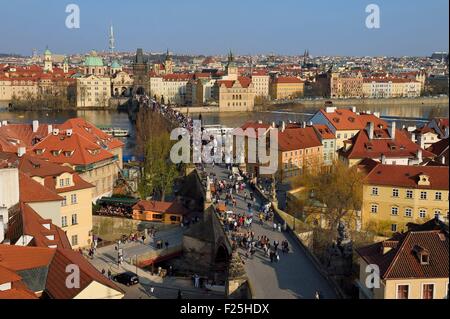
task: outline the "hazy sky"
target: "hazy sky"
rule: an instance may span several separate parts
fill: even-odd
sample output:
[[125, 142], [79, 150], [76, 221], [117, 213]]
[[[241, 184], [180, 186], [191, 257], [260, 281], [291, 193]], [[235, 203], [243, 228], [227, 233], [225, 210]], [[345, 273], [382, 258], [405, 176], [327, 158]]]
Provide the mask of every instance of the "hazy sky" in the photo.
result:
[[[47, 44], [53, 52], [64, 54], [89, 51], [93, 49], [101, 51], [108, 49], [108, 34], [110, 22], [114, 23], [117, 51], [133, 51], [138, 47], [153, 51], [163, 51], [168, 48], [175, 53], [202, 54], [225, 54], [230, 48], [237, 54], [275, 53], [293, 55], [302, 54], [307, 47], [312, 55], [429, 55], [434, 51], [447, 51], [449, 42], [449, 0], [443, 0], [276, 0], [101, 0], [0, 0], [0, 52], [30, 55], [33, 48], [43, 51]], [[81, 29], [66, 29], [65, 22], [67, 15], [64, 8], [71, 3], [78, 4], [81, 12]], [[381, 29], [368, 29], [365, 25], [366, 16], [365, 7], [372, 3], [379, 5], [381, 12]]]

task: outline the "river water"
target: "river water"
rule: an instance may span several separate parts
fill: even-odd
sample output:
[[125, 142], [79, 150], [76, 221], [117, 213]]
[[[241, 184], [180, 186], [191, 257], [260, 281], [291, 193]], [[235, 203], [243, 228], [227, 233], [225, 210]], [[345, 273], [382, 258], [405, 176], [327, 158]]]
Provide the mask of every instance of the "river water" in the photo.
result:
[[[7, 120], [12, 123], [31, 123], [32, 120], [38, 120], [43, 123], [62, 123], [70, 118], [78, 117], [82, 117], [97, 126], [108, 126], [128, 129], [130, 133], [130, 137], [124, 139], [125, 145], [124, 155], [126, 159], [134, 155], [135, 143], [135, 128], [129, 120], [127, 113], [114, 111], [85, 110], [61, 111], [10, 111], [0, 108], [0, 120]], [[319, 108], [317, 107], [306, 107], [296, 111], [288, 111], [282, 110], [276, 111], [232, 113], [206, 113], [202, 114], [203, 123], [206, 125], [215, 124], [220, 124], [229, 127], [238, 127], [248, 121], [254, 121], [261, 120], [268, 123], [284, 121], [297, 121], [299, 122], [308, 121]], [[398, 125], [422, 125], [429, 117], [449, 117], [449, 111], [448, 106], [428, 106], [422, 105], [416, 106], [400, 105], [386, 106], [370, 106], [371, 112], [380, 112], [381, 116], [390, 121], [396, 121]], [[196, 119], [200, 114], [191, 114]], [[362, 107], [357, 110], [364, 110]]]

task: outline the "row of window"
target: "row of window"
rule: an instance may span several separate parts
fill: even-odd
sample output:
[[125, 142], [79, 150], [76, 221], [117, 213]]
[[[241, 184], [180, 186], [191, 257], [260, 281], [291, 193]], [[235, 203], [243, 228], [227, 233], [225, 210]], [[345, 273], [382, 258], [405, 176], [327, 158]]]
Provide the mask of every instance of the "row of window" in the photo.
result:
[[[72, 214], [71, 219], [71, 225], [78, 225], [78, 221], [77, 214]], [[70, 226], [68, 224], [67, 216], [62, 216], [61, 224], [63, 228]]]
[[70, 186], [70, 178], [66, 178], [64, 179], [60, 179], [59, 182], [59, 186], [61, 187]]
[[[412, 190], [406, 190], [405, 194], [405, 198], [408, 199], [413, 199], [414, 195], [414, 191]], [[397, 198], [401, 197], [400, 196], [400, 190], [396, 188], [395, 188], [393, 189], [392, 190], [392, 197]], [[427, 200], [428, 198], [428, 192], [426, 191], [420, 191], [420, 199], [423, 200]], [[438, 191], [434, 193], [434, 199], [440, 201], [442, 200], [442, 192]], [[379, 188], [377, 187], [372, 187], [372, 191], [371, 192], [372, 196], [378, 196], [379, 194]]]
[[[71, 204], [74, 205], [78, 203], [77, 200], [77, 194], [71, 194], [70, 199]], [[61, 206], [67, 206], [67, 196], [63, 196], [63, 199], [61, 203]]]
[[[342, 134], [342, 136], [339, 132], [337, 135], [337, 139], [338, 139], [342, 138], [340, 137], [343, 136], [343, 138], [347, 138], [349, 137], [347, 133]], [[356, 134], [352, 133], [351, 132], [350, 137], [354, 137], [355, 135]]]
[[[424, 283], [426, 284], [422, 284], [421, 291], [421, 299], [435, 299], [435, 284], [433, 283]], [[402, 285], [397, 285], [397, 299], [409, 299], [410, 295], [410, 285], [408, 284], [400, 284]]]
[[[405, 208], [404, 212], [404, 216], [406, 217], [410, 217], [412, 218], [414, 214], [414, 212], [412, 208]], [[392, 207], [391, 208], [391, 215], [394, 216], [399, 216], [400, 211], [398, 206], [394, 206]], [[376, 204], [372, 204], [371, 207], [371, 213], [375, 214], [379, 212], [379, 206]], [[419, 217], [422, 218], [426, 218], [427, 216], [427, 210], [425, 209], [419, 209]], [[434, 217], [440, 217], [442, 213], [442, 211], [438, 209], [437, 209], [435, 210], [434, 211]]]

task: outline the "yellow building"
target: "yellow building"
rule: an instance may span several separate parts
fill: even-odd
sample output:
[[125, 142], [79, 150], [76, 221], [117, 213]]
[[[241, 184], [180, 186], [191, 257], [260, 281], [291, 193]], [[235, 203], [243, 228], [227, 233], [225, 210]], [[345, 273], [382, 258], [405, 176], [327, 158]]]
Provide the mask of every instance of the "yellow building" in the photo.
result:
[[330, 81], [330, 98], [344, 98], [359, 97], [363, 97], [363, 77], [360, 71], [356, 74], [346, 74], [332, 73]]
[[255, 97], [255, 90], [250, 78], [240, 77], [236, 80], [220, 80], [216, 82], [218, 87], [219, 97], [219, 111], [251, 111], [254, 109]]
[[101, 77], [94, 75], [88, 75], [88, 76], [77, 78], [76, 82], [77, 90], [77, 107], [81, 108], [86, 107], [107, 107], [109, 103], [111, 96], [111, 79], [108, 77]]
[[313, 127], [298, 128], [298, 127], [291, 128], [287, 127], [287, 129], [284, 124], [278, 134], [279, 164], [278, 174], [279, 176], [279, 180], [283, 183], [287, 182], [294, 178], [303, 174], [305, 170], [317, 171], [323, 167], [323, 146]]
[[275, 100], [282, 99], [293, 99], [301, 97], [304, 95], [304, 82], [298, 78], [294, 77], [279, 77], [275, 79], [270, 83], [270, 97]]
[[409, 225], [408, 233], [397, 233], [391, 238], [385, 241], [356, 249], [360, 269], [360, 275], [357, 281], [360, 299], [448, 299], [449, 287], [449, 246], [448, 229], [443, 223], [433, 219], [421, 225], [413, 224]]
[[376, 230], [380, 233], [388, 234], [404, 230], [407, 223], [415, 222], [420, 223], [436, 216], [448, 223], [449, 203], [449, 192], [448, 167], [389, 165], [379, 164], [372, 169], [365, 178], [363, 189], [362, 222], [363, 228]]
[[[54, 164], [28, 155], [25, 155], [19, 158], [19, 170], [38, 183], [48, 191], [53, 193], [60, 198], [59, 203], [55, 206], [47, 200], [40, 200], [38, 196], [36, 200], [30, 200], [29, 205], [43, 218], [51, 219], [53, 224], [61, 228], [66, 234], [72, 248], [87, 247], [91, 245], [92, 215], [92, 193], [94, 186], [84, 180], [69, 167]], [[26, 188], [33, 187], [33, 183], [22, 176], [21, 185]], [[27, 189], [22, 189], [21, 192], [27, 192]]]

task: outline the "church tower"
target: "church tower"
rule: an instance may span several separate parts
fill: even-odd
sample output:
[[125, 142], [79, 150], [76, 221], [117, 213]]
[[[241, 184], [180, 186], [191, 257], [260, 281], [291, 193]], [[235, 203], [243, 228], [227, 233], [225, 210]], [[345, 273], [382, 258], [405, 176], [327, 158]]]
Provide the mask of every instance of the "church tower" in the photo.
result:
[[44, 72], [53, 72], [52, 54], [48, 47], [47, 48], [44, 53]]
[[230, 51], [228, 57], [228, 62], [226, 67], [227, 79], [232, 80], [237, 80], [238, 78], [238, 68], [234, 60], [234, 56], [230, 49]]
[[69, 71], [69, 62], [67, 56], [65, 56], [63, 62], [63, 70], [64, 74], [67, 74]]
[[165, 70], [165, 74], [173, 74], [173, 61], [172, 56], [169, 51], [167, 49], [166, 56], [164, 64]]

